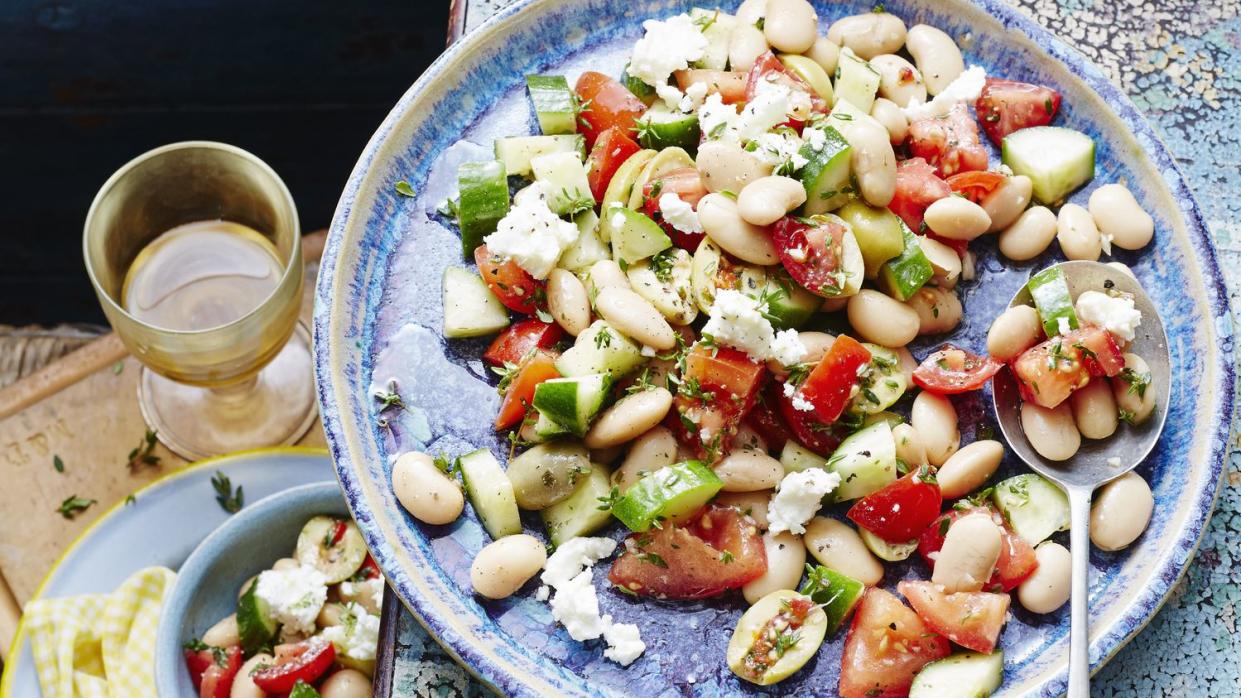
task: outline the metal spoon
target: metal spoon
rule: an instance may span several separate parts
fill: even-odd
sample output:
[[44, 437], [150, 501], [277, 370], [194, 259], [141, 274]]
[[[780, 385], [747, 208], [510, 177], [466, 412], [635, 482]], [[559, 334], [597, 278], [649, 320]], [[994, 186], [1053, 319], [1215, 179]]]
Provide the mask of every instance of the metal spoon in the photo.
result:
[[[1149, 365], [1153, 379], [1147, 389], [1157, 391], [1155, 412], [1139, 426], [1122, 426], [1110, 437], [1099, 441], [1084, 439], [1076, 455], [1063, 463], [1045, 459], [1032, 448], [1024, 435], [1020, 417], [1021, 402], [1015, 379], [1007, 368], [996, 375], [993, 385], [994, 408], [1000, 428], [1011, 449], [1037, 473], [1059, 485], [1068, 495], [1071, 514], [1070, 544], [1072, 557], [1070, 658], [1068, 698], [1088, 698], [1090, 681], [1088, 613], [1089, 525], [1091, 500], [1094, 489], [1134, 469], [1152, 451], [1164, 428], [1171, 385], [1169, 348], [1163, 325], [1157, 310], [1138, 282], [1125, 270], [1097, 262], [1069, 261], [1057, 265], [1063, 272], [1073, 299], [1088, 290], [1104, 291], [1108, 287], [1131, 294], [1142, 318], [1134, 340], [1126, 350], [1142, 357]], [[1033, 304], [1028, 290], [1024, 285], [1011, 301], [1010, 306]]]

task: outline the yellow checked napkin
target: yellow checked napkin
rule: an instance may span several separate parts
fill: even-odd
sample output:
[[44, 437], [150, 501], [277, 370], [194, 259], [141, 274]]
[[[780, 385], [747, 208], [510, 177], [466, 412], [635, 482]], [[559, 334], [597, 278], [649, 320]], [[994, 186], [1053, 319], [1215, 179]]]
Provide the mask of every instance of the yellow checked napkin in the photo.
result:
[[156, 695], [154, 676], [154, 654], [158, 622], [165, 594], [171, 587], [176, 573], [164, 567], [152, 567], [134, 573], [113, 593], [36, 600], [25, 606], [24, 617], [44, 698], [126, 698]]

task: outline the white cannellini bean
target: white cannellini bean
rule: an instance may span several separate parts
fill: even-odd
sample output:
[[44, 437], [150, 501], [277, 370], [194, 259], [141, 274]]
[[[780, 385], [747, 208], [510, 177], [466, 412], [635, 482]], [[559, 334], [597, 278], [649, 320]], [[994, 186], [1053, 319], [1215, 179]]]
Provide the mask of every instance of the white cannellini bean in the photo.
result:
[[1084, 260], [1097, 261], [1102, 251], [1102, 244], [1100, 234], [1089, 211], [1077, 204], [1067, 203], [1062, 206], [1057, 217], [1057, 239], [1064, 254], [1069, 260]]
[[407, 452], [400, 455], [393, 466], [393, 488], [396, 498], [407, 511], [418, 520], [431, 525], [443, 525], [455, 521], [460, 515], [464, 506], [464, 497], [461, 489], [456, 482], [447, 477], [434, 463], [433, 459], [427, 454], [418, 452]]
[[947, 593], [980, 591], [992, 574], [1001, 551], [1002, 534], [989, 513], [975, 513], [957, 519], [949, 528], [935, 562], [931, 582], [943, 586]]
[[767, 13], [768, 0], [744, 0], [737, 8], [735, 12], [735, 16], [740, 23], [754, 26], [760, 19], [764, 19]]
[[548, 311], [562, 328], [572, 336], [576, 336], [590, 325], [591, 315], [589, 298], [584, 284], [572, 273], [564, 269], [556, 268], [549, 274], [547, 285], [547, 295]]
[[240, 586], [237, 593], [237, 598], [239, 599], [247, 593], [257, 578], [257, 574], [246, 579]]
[[1027, 349], [1038, 343], [1042, 337], [1042, 326], [1037, 310], [1031, 306], [1021, 305], [1009, 308], [999, 315], [992, 324], [987, 335], [987, 353], [999, 362], [1006, 362], [1014, 359]]
[[878, 291], [865, 289], [850, 298], [846, 311], [851, 326], [864, 340], [888, 347], [901, 347], [913, 340], [917, 336], [920, 324], [918, 313], [912, 308]]
[[[1159, 392], [1153, 384], [1149, 385], [1143, 390], [1131, 390], [1131, 385], [1122, 375], [1112, 379], [1111, 384], [1117, 407], [1127, 413], [1129, 422], [1135, 425], [1140, 424], [1150, 417], [1156, 406], [1156, 397]], [[1151, 376], [1151, 371], [1147, 362], [1136, 354], [1126, 352], [1123, 356], [1125, 363], [1125, 368], [1129, 369], [1138, 376]]]
[[921, 74], [913, 64], [899, 55], [883, 54], [870, 59], [870, 64], [880, 75], [879, 95], [902, 107], [907, 107], [912, 100], [922, 103], [927, 102], [927, 92], [925, 83]]
[[1057, 234], [1057, 216], [1044, 206], [1033, 206], [1022, 213], [1015, 222], [1000, 233], [998, 243], [1001, 254], [1014, 261], [1025, 261], [1035, 258], [1044, 252]]
[[319, 687], [321, 698], [372, 698], [372, 679], [365, 674], [355, 669], [343, 668], [331, 674]]
[[896, 182], [896, 159], [888, 130], [876, 120], [867, 116], [867, 118], [856, 118], [851, 121], [834, 124], [851, 147], [850, 166], [863, 199], [872, 206], [886, 207], [894, 197]]
[[[700, 145], [696, 158], [696, 166], [708, 191], [713, 192], [729, 191], [735, 193], [740, 191], [751, 182], [771, 174], [772, 166], [763, 162], [738, 144], [719, 140], [709, 140]], [[699, 212], [701, 218], [701, 201], [699, 202]]]
[[1034, 572], [1019, 585], [1017, 592], [1017, 597], [1022, 606], [1031, 612], [1041, 614], [1051, 613], [1063, 606], [1070, 599], [1071, 587], [1071, 552], [1060, 544], [1050, 541], [1045, 541], [1037, 546], [1034, 551], [1038, 565]]
[[715, 474], [723, 481], [723, 492], [748, 492], [772, 489], [776, 487], [784, 476], [784, 469], [780, 462], [766, 453], [754, 450], [735, 450], [714, 466]]
[[643, 473], [654, 471], [672, 464], [677, 460], [677, 442], [670, 430], [662, 426], [655, 426], [633, 442], [620, 467], [613, 473], [612, 482], [623, 493], [639, 480]]
[[957, 196], [948, 196], [932, 203], [925, 211], [924, 220], [927, 226], [938, 235], [950, 239], [967, 241], [972, 240], [987, 232], [991, 222], [987, 213], [982, 207], [963, 197]]
[[1154, 504], [1152, 492], [1143, 478], [1134, 472], [1129, 472], [1103, 486], [1095, 495], [1091, 510], [1090, 537], [1095, 546], [1106, 551], [1115, 551], [1127, 547], [1143, 533], [1149, 524]]
[[1063, 461], [1072, 457], [1080, 448], [1081, 436], [1076, 426], [1069, 403], [1065, 401], [1052, 410], [1030, 402], [1023, 402], [1021, 408], [1021, 420], [1024, 433], [1031, 446], [1043, 457], [1053, 461]]
[[527, 534], [516, 534], [497, 539], [480, 550], [471, 565], [470, 576], [474, 591], [487, 598], [496, 599], [506, 598], [514, 593], [543, 568], [547, 559], [546, 548], [540, 540]]
[[810, 554], [822, 565], [860, 581], [867, 586], [875, 586], [881, 581], [883, 574], [883, 566], [866, 547], [859, 534], [851, 527], [837, 520], [817, 515], [807, 524], [803, 541]]
[[792, 178], [778, 175], [770, 175], [755, 180], [740, 191], [736, 204], [737, 210], [742, 219], [757, 226], [764, 226], [772, 224], [805, 202], [807, 193], [800, 182]]
[[838, 312], [845, 309], [848, 303], [849, 297], [826, 298], [819, 311], [825, 313]]
[[870, 112], [871, 116], [886, 128], [889, 134], [889, 139], [892, 144], [897, 145], [904, 142], [908, 134], [909, 121], [903, 110], [889, 99], [880, 97], [875, 100]]
[[935, 474], [942, 494], [945, 499], [957, 499], [977, 489], [995, 473], [1004, 455], [1003, 444], [994, 440], [979, 440], [965, 446], [948, 458]]
[[601, 290], [596, 297], [595, 303], [598, 314], [621, 333], [643, 344], [662, 351], [676, 347], [676, 335], [667, 321], [651, 303], [631, 290], [613, 287]]
[[767, 568], [764, 574], [743, 586], [742, 590], [744, 598], [751, 605], [771, 592], [782, 589], [795, 590], [801, 579], [806, 559], [806, 548], [800, 537], [787, 532], [776, 534], [764, 534], [763, 539], [767, 560]]
[[322, 607], [316, 619], [316, 623], [321, 627], [328, 627], [342, 625], [344, 618], [345, 606], [340, 603], [327, 602]]
[[929, 335], [946, 333], [956, 328], [962, 318], [963, 308], [955, 290], [929, 286], [919, 289], [905, 304], [914, 310], [919, 318], [919, 335]]
[[1007, 228], [1026, 210], [1032, 199], [1032, 181], [1026, 175], [1013, 175], [1005, 178], [1002, 183], [982, 200], [981, 205], [992, 221], [986, 232], [997, 232]]
[[256, 654], [244, 662], [234, 679], [229, 695], [230, 698], [265, 698], [268, 694], [254, 684], [252, 674], [262, 665], [275, 665], [275, 658], [269, 653], [261, 652]]
[[849, 48], [866, 61], [883, 54], [892, 54], [900, 50], [906, 41], [906, 28], [904, 22], [895, 15], [884, 12], [869, 12], [861, 14], [848, 16], [834, 22], [829, 28], [827, 35], [828, 39], [840, 46]]
[[1136, 250], [1146, 246], [1151, 241], [1154, 231], [1154, 220], [1140, 205], [1129, 189], [1123, 185], [1114, 183], [1101, 186], [1092, 193], [1088, 202], [1089, 211], [1102, 235], [1111, 235], [1112, 244], [1127, 250]]
[[218, 622], [202, 634], [202, 643], [216, 647], [227, 647], [240, 644], [239, 631], [235, 614], [231, 614]]
[[759, 490], [750, 492], [720, 492], [715, 501], [718, 505], [733, 506], [743, 513], [752, 517], [761, 530], [766, 531], [769, 525], [768, 512], [770, 501], [773, 494], [772, 490]]
[[1096, 376], [1086, 385], [1071, 394], [1069, 400], [1075, 423], [1082, 437], [1093, 439], [1103, 439], [1112, 435], [1118, 427], [1118, 413], [1114, 396], [1110, 385], [1106, 378]]
[[818, 37], [810, 49], [803, 54], [810, 58], [820, 65], [828, 75], [834, 75], [839, 59], [839, 46], [826, 37]]
[[928, 93], [933, 96], [938, 94], [966, 69], [961, 52], [951, 37], [940, 29], [920, 23], [909, 29], [905, 43], [906, 48], [914, 60], [925, 81]]
[[748, 72], [753, 66], [759, 56], [763, 55], [768, 49], [767, 40], [763, 31], [758, 29], [751, 23], [742, 21], [738, 23], [734, 28], [729, 40], [729, 64], [733, 71]]
[[927, 464], [926, 450], [918, 433], [911, 425], [902, 423], [892, 428], [892, 433], [895, 441], [897, 457], [913, 467]]
[[589, 268], [583, 280], [591, 299], [597, 299], [598, 293], [607, 288], [631, 289], [626, 275], [617, 262], [611, 259], [605, 259], [597, 262]]
[[667, 414], [673, 403], [673, 395], [664, 387], [656, 387], [630, 394], [622, 398], [602, 413], [584, 436], [584, 443], [589, 448], [605, 448], [629, 442], [658, 425]]
[[834, 342], [834, 337], [828, 333], [813, 331], [804, 331], [798, 333], [798, 338], [806, 350], [806, 355], [802, 362], [811, 363], [816, 363], [824, 357]]
[[781, 52], [799, 54], [811, 48], [817, 36], [818, 19], [813, 7], [805, 0], [768, 0], [764, 25], [764, 34], [770, 46]]
[[940, 286], [946, 288], [954, 288], [962, 272], [962, 260], [956, 251], [939, 241], [926, 236], [918, 236], [918, 244], [932, 266], [934, 274], [933, 280]]
[[698, 204], [697, 213], [706, 235], [722, 249], [743, 261], [763, 265], [773, 265], [780, 261], [771, 236], [765, 227], [750, 223], [741, 216], [738, 203], [723, 194], [712, 193], [703, 197]]
[[926, 450], [927, 459], [932, 465], [939, 466], [946, 462], [949, 457], [959, 449], [960, 435], [956, 410], [948, 398], [928, 391], [920, 391], [914, 400], [911, 410], [910, 422], [920, 437]]

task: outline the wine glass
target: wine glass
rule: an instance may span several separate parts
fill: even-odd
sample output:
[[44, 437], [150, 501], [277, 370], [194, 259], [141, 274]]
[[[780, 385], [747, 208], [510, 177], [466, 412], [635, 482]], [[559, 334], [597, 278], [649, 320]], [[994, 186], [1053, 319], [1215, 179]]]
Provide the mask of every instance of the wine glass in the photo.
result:
[[144, 365], [139, 380], [139, 401], [143, 416], [169, 450], [192, 460], [233, 451], [296, 442], [317, 418], [308, 330], [299, 322], [303, 279], [300, 228], [294, 201], [286, 186], [266, 163], [245, 150], [223, 143], [192, 141], [166, 145], [140, 155], [113, 173], [96, 196], [85, 221], [83, 243], [86, 267], [105, 314], [128, 350]]

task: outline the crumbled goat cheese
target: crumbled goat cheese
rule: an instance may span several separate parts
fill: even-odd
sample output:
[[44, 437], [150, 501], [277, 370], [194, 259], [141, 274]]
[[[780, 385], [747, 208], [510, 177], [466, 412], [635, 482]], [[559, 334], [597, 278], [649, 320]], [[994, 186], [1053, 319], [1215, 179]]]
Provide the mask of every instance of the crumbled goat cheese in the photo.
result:
[[733, 289], [724, 289], [717, 293], [709, 313], [709, 319], [702, 331], [704, 335], [710, 335], [718, 342], [744, 351], [757, 361], [764, 361], [775, 357], [785, 365], [796, 363], [806, 354], [795, 330], [784, 330], [778, 342], [772, 325], [763, 314], [765, 307], [753, 298]]
[[566, 583], [585, 569], [592, 567], [597, 561], [612, 554], [616, 547], [616, 542], [610, 539], [599, 537], [576, 537], [560, 545], [548, 559], [540, 578], [543, 583], [554, 588]]
[[553, 617], [564, 626], [573, 640], [582, 641], [596, 639], [602, 635], [606, 626], [599, 612], [598, 599], [593, 583], [593, 568], [588, 568], [566, 582], [557, 586], [555, 594], [551, 597], [550, 604]]
[[314, 632], [316, 619], [327, 599], [326, 577], [316, 568], [306, 565], [301, 565], [289, 569], [264, 571], [257, 578], [255, 595], [267, 604], [272, 617], [281, 627], [285, 637], [296, 635], [309, 635]]
[[[638, 658], [646, 649], [646, 645], [641, 639], [638, 627], [634, 624], [616, 623], [611, 623], [604, 629], [604, 638], [608, 645], [604, 652], [604, 656], [626, 667]], [[605, 616], [609, 621], [611, 616]]]
[[771, 346], [771, 357], [778, 361], [782, 366], [791, 366], [801, 362], [807, 355], [807, 349], [800, 339], [797, 331], [793, 329], [788, 329], [777, 332]]
[[807, 128], [803, 130], [802, 136], [806, 143], [808, 143], [813, 150], [820, 153], [824, 148], [826, 144], [826, 134], [824, 130], [817, 128]]
[[835, 490], [839, 486], [841, 478], [838, 473], [830, 473], [820, 468], [810, 468], [803, 471], [791, 473], [784, 477], [772, 498], [768, 510], [769, 532], [774, 534], [783, 531], [799, 534], [805, 533], [805, 524], [812, 519], [821, 507], [823, 497]]
[[536, 593], [536, 598], [543, 600], [549, 599], [553, 617], [564, 626], [573, 640], [582, 641], [603, 637], [608, 645], [604, 653], [605, 657], [626, 666], [634, 661], [646, 648], [635, 625], [613, 623], [610, 615], [600, 615], [597, 594], [593, 584], [593, 565], [616, 550], [616, 542], [610, 539], [577, 537], [563, 543], [548, 559], [541, 577], [544, 584]]
[[542, 585], [535, 591], [535, 596], [536, 600], [545, 602], [549, 599], [550, 595], [550, 587], [546, 585]]
[[324, 628], [321, 633], [322, 637], [335, 645], [338, 653], [357, 660], [366, 661], [375, 659], [379, 633], [380, 621], [379, 616], [370, 614], [360, 604], [351, 603], [346, 606], [341, 624]]
[[1122, 463], [1120, 457], [1111, 457], [1107, 459], [1107, 464], [1114, 468], [1120, 468]]
[[666, 192], [660, 195], [658, 202], [660, 212], [664, 220], [680, 231], [691, 234], [703, 233], [703, 228], [698, 216], [691, 204], [682, 200], [676, 192]]
[[709, 88], [705, 82], [695, 82], [685, 89], [685, 94], [691, 101], [693, 108], [697, 108], [703, 103]]
[[1057, 325], [1058, 333], [1062, 335], [1068, 334], [1071, 330], [1071, 326], [1067, 317], [1062, 316], [1057, 319]]
[[976, 101], [985, 85], [986, 77], [985, 70], [978, 66], [970, 66], [929, 102], [923, 103], [915, 97], [903, 110], [910, 121], [946, 116], [955, 104], [962, 102], [971, 103]]
[[498, 257], [512, 260], [537, 279], [545, 279], [552, 270], [563, 251], [577, 240], [580, 231], [574, 223], [562, 220], [548, 207], [545, 199], [541, 197], [529, 197], [518, 201], [498, 223], [496, 231], [484, 238], [490, 252]]
[[707, 96], [698, 110], [698, 118], [701, 132], [707, 139], [718, 139], [730, 142], [735, 142], [737, 124], [740, 117], [734, 105], [724, 104], [720, 95], [716, 93]]
[[788, 118], [790, 90], [782, 85], [771, 85], [768, 89], [760, 91], [746, 105], [738, 117], [736, 124], [736, 138], [743, 142], [748, 142], [769, 131], [776, 126], [785, 122]]
[[1136, 329], [1141, 323], [1141, 312], [1135, 308], [1132, 298], [1111, 296], [1097, 291], [1086, 291], [1079, 296], [1075, 305], [1075, 310], [1079, 320], [1086, 324], [1092, 324], [1103, 328], [1125, 342], [1132, 341], [1135, 337]]
[[640, 351], [640, 356], [648, 358], [653, 358], [657, 356], [657, 351], [655, 348], [648, 345], [643, 345]]
[[781, 129], [780, 131], [762, 134], [751, 142], [752, 153], [762, 162], [772, 166], [777, 173], [786, 174], [791, 174], [805, 166], [809, 161], [799, 153], [804, 142], [794, 131]]
[[365, 606], [377, 609], [381, 607], [385, 585], [384, 579], [380, 577], [358, 582], [345, 581], [340, 584], [340, 592], [343, 597], [365, 600], [369, 600], [370, 604]]
[[662, 21], [649, 19], [642, 24], [646, 35], [635, 43], [627, 70], [630, 75], [654, 87], [666, 84], [674, 71], [688, 68], [690, 63], [701, 59], [709, 42], [687, 14], [681, 14]]
[[790, 404], [795, 410], [803, 412], [810, 412], [814, 410], [814, 405], [806, 399], [804, 397], [800, 392], [797, 392], [791, 396]]

